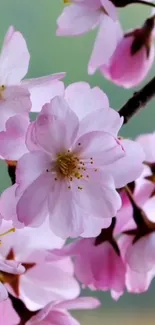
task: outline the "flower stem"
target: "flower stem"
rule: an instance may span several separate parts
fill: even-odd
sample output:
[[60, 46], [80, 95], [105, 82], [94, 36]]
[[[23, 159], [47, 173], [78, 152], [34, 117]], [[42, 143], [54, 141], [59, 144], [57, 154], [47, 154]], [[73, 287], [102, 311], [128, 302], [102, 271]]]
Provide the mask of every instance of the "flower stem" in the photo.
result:
[[23, 302], [19, 299], [15, 297], [10, 294], [9, 293], [9, 297], [15, 310], [19, 316], [20, 317], [20, 321], [19, 325], [25, 325], [26, 322], [33, 316], [38, 312], [33, 312], [28, 310]]
[[150, 82], [147, 83], [142, 89], [137, 92], [136, 91], [133, 95], [119, 111], [118, 111], [120, 115], [124, 117], [124, 124], [128, 123], [129, 120], [136, 114], [145, 106], [146, 106], [149, 101], [155, 96], [155, 77], [153, 77]]

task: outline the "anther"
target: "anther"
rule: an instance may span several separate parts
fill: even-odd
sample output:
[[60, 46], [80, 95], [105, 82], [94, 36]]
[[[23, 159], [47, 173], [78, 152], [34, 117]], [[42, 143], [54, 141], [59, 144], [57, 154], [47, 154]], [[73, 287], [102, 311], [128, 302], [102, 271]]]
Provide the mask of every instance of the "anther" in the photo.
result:
[[12, 232], [15, 232], [17, 230], [14, 228], [12, 228], [7, 231], [1, 234], [0, 233], [0, 237], [2, 237]]

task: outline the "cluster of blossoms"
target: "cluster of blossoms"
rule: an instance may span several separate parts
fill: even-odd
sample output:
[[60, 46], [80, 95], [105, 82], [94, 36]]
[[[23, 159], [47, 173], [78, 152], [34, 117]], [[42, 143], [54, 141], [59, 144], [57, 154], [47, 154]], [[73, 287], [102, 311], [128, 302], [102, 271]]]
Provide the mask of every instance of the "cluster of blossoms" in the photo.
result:
[[[155, 275], [155, 155], [154, 151], [155, 134], [141, 135], [135, 141], [119, 137], [119, 133], [126, 116], [112, 109], [105, 93], [98, 87], [91, 88], [87, 82], [77, 82], [65, 87], [62, 80], [66, 73], [59, 73], [35, 79], [23, 79], [28, 70], [30, 56], [24, 36], [11, 25], [5, 37], [0, 56], [0, 157], [6, 164], [13, 184], [2, 192], [0, 199], [0, 230], [2, 241], [0, 249], [0, 322], [6, 325], [79, 325], [67, 310], [78, 309], [93, 309], [100, 305], [98, 299], [90, 297], [80, 297], [81, 287], [87, 287], [91, 290], [110, 291], [113, 299], [117, 300], [126, 290], [133, 293], [140, 293], [146, 291]], [[57, 35], [72, 36], [85, 33], [99, 25], [99, 30], [87, 71], [92, 75], [98, 68], [103, 75], [118, 85], [125, 87], [135, 86], [142, 81], [151, 67], [154, 57], [153, 39], [155, 32], [155, 12], [153, 11], [142, 27], [123, 34], [118, 18], [117, 7], [125, 7], [130, 1], [106, 0], [67, 0], [65, 8], [58, 20]], [[144, 104], [155, 92], [155, 88], [150, 90], [148, 85], [142, 92]], [[35, 121], [30, 121], [30, 112], [37, 112]], [[135, 109], [143, 104], [139, 99]], [[72, 239], [70, 243], [65, 243], [68, 238]], [[133, 100], [137, 98], [135, 93]]]

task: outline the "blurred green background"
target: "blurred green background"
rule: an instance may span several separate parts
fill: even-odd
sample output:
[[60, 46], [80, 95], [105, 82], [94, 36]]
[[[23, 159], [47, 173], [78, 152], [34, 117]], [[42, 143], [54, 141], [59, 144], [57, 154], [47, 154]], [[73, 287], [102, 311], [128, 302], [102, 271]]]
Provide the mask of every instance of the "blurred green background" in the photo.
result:
[[[57, 72], [66, 71], [67, 73], [65, 80], [66, 85], [72, 82], [79, 81], [88, 81], [93, 86], [97, 85], [105, 91], [110, 99], [111, 107], [119, 109], [123, 104], [131, 95], [134, 90], [123, 90], [107, 81], [97, 72], [93, 77], [87, 76], [87, 64], [95, 37], [95, 31], [84, 36], [73, 38], [64, 38], [56, 37], [56, 20], [63, 8], [63, 0], [0, 0], [0, 42], [2, 42], [5, 33], [9, 25], [13, 25], [22, 32], [27, 41], [28, 47], [31, 54], [31, 62], [28, 77], [36, 77]], [[102, 300], [102, 309], [96, 312], [87, 312], [77, 313], [78, 318], [84, 324], [94, 324], [98, 325], [103, 324], [108, 325], [119, 324], [124, 325], [133, 324], [154, 324], [155, 290], [152, 285], [150, 289], [146, 294], [138, 295], [131, 295], [127, 294], [121, 298], [118, 302], [114, 302], [108, 293], [99, 293], [98, 295]], [[122, 135], [134, 138], [137, 134], [149, 132], [155, 130], [155, 101], [152, 101], [148, 106], [123, 129]], [[125, 29], [129, 29], [143, 23], [144, 19], [151, 13], [148, 7], [141, 5], [137, 6], [133, 5], [120, 11], [120, 17], [122, 24]], [[5, 165], [2, 162], [0, 166], [1, 170], [0, 174], [1, 178], [0, 186], [1, 190], [9, 184], [9, 178], [8, 178]], [[147, 80], [155, 73], [155, 65], [154, 65]]]

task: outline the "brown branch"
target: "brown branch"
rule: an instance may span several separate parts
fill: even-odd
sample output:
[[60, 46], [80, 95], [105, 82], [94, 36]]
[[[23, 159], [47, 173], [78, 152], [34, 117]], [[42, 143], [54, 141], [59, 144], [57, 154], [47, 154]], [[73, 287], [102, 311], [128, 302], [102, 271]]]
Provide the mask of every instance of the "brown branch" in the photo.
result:
[[124, 124], [125, 124], [149, 102], [155, 95], [155, 77], [139, 91], [135, 93], [134, 94], [120, 110], [118, 111], [120, 115], [124, 117]]
[[19, 316], [20, 317], [20, 321], [19, 325], [25, 325], [28, 320], [37, 313], [37, 311], [35, 312], [29, 311], [26, 307], [24, 303], [19, 299], [15, 297], [10, 294], [9, 293], [9, 297], [15, 310]]

